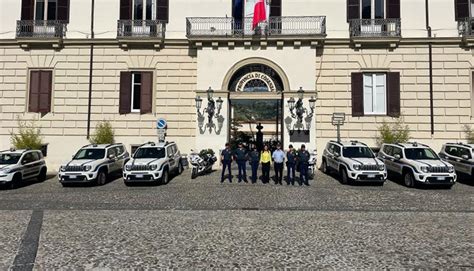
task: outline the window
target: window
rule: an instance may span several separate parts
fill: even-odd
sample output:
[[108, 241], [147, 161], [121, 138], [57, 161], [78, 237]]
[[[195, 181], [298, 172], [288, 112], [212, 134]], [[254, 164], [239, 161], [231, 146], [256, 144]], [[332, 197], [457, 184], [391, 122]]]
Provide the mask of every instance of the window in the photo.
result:
[[393, 151], [392, 156], [395, 157], [395, 155], [399, 155], [402, 159], [403, 156], [402, 151], [402, 149], [397, 147], [393, 147]]
[[385, 145], [383, 149], [383, 151], [386, 155], [393, 156], [393, 146], [387, 145]]
[[455, 20], [458, 21], [462, 21], [467, 17], [472, 17], [473, 15], [474, 5], [474, 1], [472, 0], [455, 0]]
[[169, 16], [169, 0], [120, 0], [120, 20], [158, 20], [168, 22]]
[[383, 19], [385, 16], [385, 8], [384, 10], [385, 4], [385, 0], [362, 0], [361, 11], [361, 18], [364, 19]]
[[446, 153], [448, 153], [448, 154], [453, 156], [460, 157], [458, 148], [453, 146], [446, 146]]
[[29, 93], [28, 112], [47, 113], [51, 111], [52, 82], [52, 71], [36, 70], [36, 71], [30, 71]]
[[49, 20], [54, 20], [69, 21], [69, 0], [22, 0], [22, 5], [21, 20], [34, 20], [38, 21]]
[[414, 160], [437, 160], [439, 159], [435, 152], [433, 150], [426, 148], [408, 148], [406, 149], [405, 150], [405, 154], [407, 158], [407, 159]]
[[121, 72], [120, 83], [120, 99], [119, 112], [120, 114], [137, 113], [144, 114], [152, 112], [153, 98], [153, 85], [152, 87], [153, 79], [153, 72]]
[[352, 105], [352, 116], [377, 115], [387, 115], [393, 117], [400, 117], [400, 74], [397, 72], [390, 72], [388, 73], [352, 73], [351, 77]]
[[348, 21], [356, 19], [364, 19], [369, 20], [390, 18], [393, 19], [400, 19], [400, 0], [347, 0], [347, 19]]
[[474, 71], [472, 71], [471, 74], [471, 116], [474, 116]]
[[469, 149], [465, 148], [460, 148], [459, 155], [459, 157], [467, 156], [468, 159], [472, 159], [471, 151]]
[[372, 74], [364, 74], [364, 113], [367, 115], [374, 114], [381, 115], [386, 114], [386, 74], [378, 73], [380, 74]]
[[95, 160], [104, 158], [105, 154], [105, 150], [103, 149], [96, 149], [92, 148], [90, 149], [82, 149], [77, 152], [73, 159], [76, 160]]
[[35, 156], [34, 158], [33, 153], [27, 153], [23, 156], [21, 164], [27, 164], [31, 163], [35, 161]]
[[36, 0], [35, 3], [35, 20], [56, 20], [57, 18], [57, 0]]
[[141, 73], [132, 73], [132, 91], [131, 108], [131, 112], [140, 112], [140, 108], [141, 88]]

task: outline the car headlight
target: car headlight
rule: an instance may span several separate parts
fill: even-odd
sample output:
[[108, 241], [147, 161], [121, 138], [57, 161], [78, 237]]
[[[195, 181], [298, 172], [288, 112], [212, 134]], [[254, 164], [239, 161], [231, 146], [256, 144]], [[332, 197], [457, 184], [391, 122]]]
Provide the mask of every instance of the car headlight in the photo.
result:
[[429, 172], [429, 167], [425, 166], [423, 166], [420, 168], [422, 172], [427, 173]]
[[157, 165], [155, 164], [153, 164], [149, 166], [149, 168], [152, 172], [153, 171], [157, 169]]
[[385, 170], [385, 166], [384, 165], [380, 165], [378, 166], [380, 171], [381, 171]]
[[359, 165], [353, 165], [354, 170], [358, 170], [356, 171], [360, 170], [361, 166]]
[[131, 165], [126, 165], [125, 168], [127, 171], [130, 171], [132, 167]]
[[60, 171], [62, 172], [66, 171], [66, 166], [60, 166]]
[[454, 173], [455, 169], [453, 166], [449, 166], [448, 169], [449, 173]]
[[90, 171], [92, 168], [92, 166], [90, 165], [85, 165], [84, 167], [83, 165], [83, 170], [86, 171]]

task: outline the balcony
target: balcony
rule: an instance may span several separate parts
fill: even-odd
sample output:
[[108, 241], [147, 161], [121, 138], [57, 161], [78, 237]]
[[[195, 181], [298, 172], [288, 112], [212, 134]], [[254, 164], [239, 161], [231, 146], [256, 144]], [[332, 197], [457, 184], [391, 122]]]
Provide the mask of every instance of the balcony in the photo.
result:
[[474, 46], [474, 17], [468, 17], [463, 20], [458, 22], [458, 26], [459, 34], [463, 39], [464, 42], [470, 46]]
[[158, 20], [118, 20], [117, 27], [117, 38], [123, 47], [133, 43], [153, 43], [157, 46], [160, 46], [165, 36], [166, 26], [166, 22]]
[[65, 38], [67, 29], [67, 21], [57, 20], [17, 20], [16, 37], [21, 47], [27, 49], [33, 44], [38, 45], [51, 45], [55, 48], [59, 48], [62, 43], [62, 40]]
[[200, 41], [220, 41], [256, 40], [254, 39], [263, 40], [309, 40], [314, 41], [323, 40], [326, 36], [326, 16], [293, 16], [289, 17], [270, 17], [269, 22], [261, 23], [253, 30], [252, 25], [253, 18], [236, 19], [231, 17], [191, 17], [186, 19], [186, 31], [188, 39], [195, 42]]
[[401, 19], [355, 19], [349, 21], [349, 28], [351, 40], [358, 46], [369, 43], [370, 44], [381, 44], [386, 43], [393, 47], [397, 45], [401, 38]]

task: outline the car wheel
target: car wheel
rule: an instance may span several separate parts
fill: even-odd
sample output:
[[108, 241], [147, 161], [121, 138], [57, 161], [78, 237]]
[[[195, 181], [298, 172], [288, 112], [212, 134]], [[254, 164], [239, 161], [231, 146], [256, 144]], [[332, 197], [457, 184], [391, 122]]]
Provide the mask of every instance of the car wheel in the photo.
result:
[[46, 168], [43, 168], [38, 176], [37, 180], [39, 181], [37, 182], [44, 182], [46, 180], [47, 176]]
[[414, 178], [412, 173], [410, 172], [406, 172], [403, 177], [405, 186], [410, 188], [414, 187]]
[[321, 167], [322, 171], [324, 174], [328, 174], [328, 169], [326, 160], [324, 160], [322, 161], [322, 165]]
[[341, 169], [341, 171], [340, 176], [341, 174], [341, 180], [343, 184], [349, 184], [350, 181], [349, 180], [348, 173], [347, 175], [347, 170], [345, 168]]
[[163, 172], [162, 178], [161, 180], [163, 184], [167, 184], [169, 181], [169, 177], [168, 172], [169, 171], [165, 170]]
[[11, 189], [15, 189], [18, 188], [19, 185], [22, 179], [20, 174], [15, 174], [13, 178], [9, 185], [10, 190]]
[[180, 163], [179, 162], [178, 169], [178, 175], [182, 174], [182, 173], [184, 170], [183, 165]]
[[106, 172], [102, 170], [103, 171], [100, 171], [97, 177], [96, 183], [97, 181], [97, 185], [101, 186], [105, 184], [107, 180], [107, 176]]

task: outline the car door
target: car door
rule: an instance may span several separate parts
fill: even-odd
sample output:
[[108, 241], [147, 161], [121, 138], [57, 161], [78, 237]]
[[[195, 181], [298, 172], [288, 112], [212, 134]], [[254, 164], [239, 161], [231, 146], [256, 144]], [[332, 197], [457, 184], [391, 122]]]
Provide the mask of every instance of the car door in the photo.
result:
[[166, 148], [166, 151], [169, 163], [170, 169], [170, 170], [174, 170], [176, 167], [176, 162], [174, 158], [174, 155], [172, 146], [171, 145]]
[[173, 145], [172, 148], [173, 150], [175, 163], [176, 167], [178, 167], [180, 162], [181, 156], [179, 151], [177, 147], [177, 145]]
[[[459, 153], [459, 158], [457, 158], [457, 165], [456, 170], [458, 170], [460, 172], [467, 174], [471, 174], [471, 165], [469, 160], [473, 159], [472, 158], [472, 155], [470, 149], [463, 147], [458, 147]], [[467, 158], [469, 159], [464, 159]]]
[[333, 168], [338, 171], [339, 171], [340, 161], [340, 157], [342, 154], [342, 150], [340, 146], [333, 144], [334, 162]]
[[118, 170], [121, 170], [123, 167], [125, 159], [125, 151], [123, 146], [116, 146], [115, 149], [117, 157], [116, 165]]
[[459, 151], [460, 152], [459, 148], [456, 146], [450, 145], [446, 145], [444, 149], [444, 151], [440, 156], [442, 159], [452, 164], [455, 168], [455, 169], [459, 171], [459, 162], [461, 158]]
[[395, 146], [393, 146], [392, 157], [391, 159], [393, 167], [393, 171], [398, 174], [402, 174], [403, 172], [403, 163], [395, 158], [398, 154], [401, 160], [404, 156], [402, 148]]
[[30, 178], [34, 176], [35, 176], [36, 170], [34, 165], [35, 161], [35, 159], [32, 152], [29, 152], [24, 154], [21, 160], [22, 170], [22, 175], [23, 179]]
[[394, 162], [391, 160], [394, 158], [393, 155], [393, 146], [389, 145], [383, 145], [383, 146], [379, 154], [379, 159], [380, 157], [383, 161], [387, 169], [387, 171], [395, 172], [396, 168], [395, 170]]
[[327, 166], [332, 169], [336, 169], [334, 167], [335, 160], [334, 159], [334, 153], [333, 144], [329, 143], [328, 143], [326, 148], [326, 152]]
[[115, 148], [108, 148], [107, 151], [106, 159], [108, 159], [108, 166], [109, 172], [114, 172], [118, 170], [119, 168], [118, 164], [117, 163], [118, 159]]

